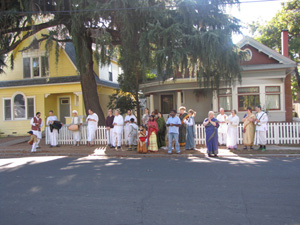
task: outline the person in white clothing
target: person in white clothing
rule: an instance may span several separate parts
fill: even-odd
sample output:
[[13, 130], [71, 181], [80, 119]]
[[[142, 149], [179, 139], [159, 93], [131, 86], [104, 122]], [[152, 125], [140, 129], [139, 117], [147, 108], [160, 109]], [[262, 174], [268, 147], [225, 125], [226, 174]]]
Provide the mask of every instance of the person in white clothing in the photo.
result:
[[53, 110], [50, 110], [49, 113], [49, 117], [47, 119], [46, 124], [48, 127], [50, 135], [50, 147], [58, 147], [58, 130], [53, 128], [51, 132], [50, 125], [54, 123], [54, 121], [57, 121], [58, 120], [56, 116], [53, 114]]
[[134, 120], [135, 125], [137, 122], [137, 121], [136, 117], [132, 114], [132, 110], [129, 110], [128, 109], [127, 114], [124, 121], [125, 125], [124, 127], [125, 135], [125, 145], [128, 146], [129, 144], [129, 135], [128, 137], [130, 130], [129, 132], [129, 127], [130, 119], [133, 118]]
[[120, 149], [121, 147], [121, 143], [123, 130], [124, 120], [120, 113], [119, 109], [116, 109], [115, 111], [115, 115], [113, 123], [114, 127], [113, 132], [113, 137], [112, 148], [114, 148], [117, 141], [117, 148]]
[[227, 141], [227, 149], [237, 149], [238, 137], [238, 132], [239, 118], [236, 114], [236, 110], [232, 110], [231, 113], [231, 114], [226, 121], [228, 124]]
[[72, 118], [70, 126], [72, 125], [76, 125], [78, 126], [78, 130], [74, 130], [72, 131], [74, 146], [79, 146], [80, 144], [81, 135], [80, 131], [80, 127], [82, 124], [82, 120], [83, 119], [79, 118], [78, 113], [76, 110], [73, 110], [72, 113]]
[[129, 142], [129, 146], [128, 150], [133, 150], [133, 147], [136, 151], [137, 147], [137, 143], [138, 129], [139, 129], [138, 125], [134, 123], [134, 118], [131, 118], [130, 120], [129, 127], [128, 138]]
[[98, 125], [98, 115], [95, 113], [94, 113], [92, 109], [89, 109], [88, 111], [89, 115], [87, 116], [86, 121], [88, 124], [87, 128], [88, 138], [88, 146], [93, 146], [94, 144], [95, 137], [95, 133], [97, 129]]
[[255, 108], [257, 112], [256, 117], [255, 123], [256, 127], [255, 140], [255, 145], [259, 145], [260, 146], [258, 150], [260, 150], [265, 151], [267, 142], [266, 133], [268, 129], [267, 122], [268, 124], [268, 117], [267, 113], [261, 110], [261, 106], [260, 105]]
[[219, 145], [226, 145], [227, 138], [227, 134], [228, 126], [226, 121], [228, 117], [224, 112], [224, 109], [222, 108], [220, 108], [220, 114], [215, 118], [217, 119], [219, 123], [218, 134], [218, 139]]
[[41, 117], [41, 113], [39, 112], [37, 112], [35, 117], [32, 118], [30, 122], [31, 126], [31, 129], [34, 135], [36, 135], [37, 138], [36, 149], [40, 148], [39, 144], [42, 138], [41, 128], [43, 127], [43, 122], [41, 118], [39, 117]]

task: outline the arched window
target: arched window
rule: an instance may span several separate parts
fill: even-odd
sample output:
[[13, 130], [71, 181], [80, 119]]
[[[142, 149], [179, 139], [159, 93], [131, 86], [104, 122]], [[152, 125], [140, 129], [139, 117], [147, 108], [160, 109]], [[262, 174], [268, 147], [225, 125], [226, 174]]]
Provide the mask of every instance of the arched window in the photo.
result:
[[26, 96], [22, 93], [17, 93], [10, 98], [3, 98], [3, 102], [4, 114], [3, 119], [6, 120], [12, 120], [29, 119], [33, 118], [35, 113], [35, 98]]
[[25, 103], [25, 99], [23, 95], [21, 94], [17, 94], [14, 98], [13, 103], [14, 107], [13, 108], [13, 114], [15, 119], [19, 119], [24, 118], [26, 117], [26, 113], [25, 108], [26, 108]]

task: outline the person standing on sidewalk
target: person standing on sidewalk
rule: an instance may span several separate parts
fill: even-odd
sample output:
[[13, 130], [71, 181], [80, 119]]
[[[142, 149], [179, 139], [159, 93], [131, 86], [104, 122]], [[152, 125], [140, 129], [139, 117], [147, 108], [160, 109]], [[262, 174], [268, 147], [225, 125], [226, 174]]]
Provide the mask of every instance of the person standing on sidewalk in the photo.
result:
[[117, 142], [117, 148], [120, 149], [121, 149], [121, 145], [123, 129], [124, 121], [123, 117], [120, 114], [120, 110], [118, 109], [115, 110], [115, 115], [113, 123], [114, 127], [113, 132], [113, 140], [111, 148], [115, 148], [116, 140]]
[[32, 118], [30, 122], [31, 126], [31, 129], [33, 133], [37, 138], [37, 142], [36, 147], [37, 149], [40, 148], [39, 144], [41, 139], [42, 139], [41, 127], [43, 127], [43, 122], [41, 118], [39, 117], [41, 117], [41, 113], [39, 112], [37, 112], [35, 117]]
[[224, 109], [222, 108], [220, 108], [220, 114], [215, 118], [217, 119], [219, 123], [218, 134], [218, 139], [219, 145], [226, 145], [227, 141], [227, 136], [228, 126], [226, 121], [228, 117], [224, 112]]
[[256, 117], [252, 112], [252, 111], [251, 107], [247, 107], [247, 112], [242, 120], [243, 124], [244, 122], [243, 131], [243, 141], [245, 151], [249, 145], [251, 151], [253, 149], [253, 145], [255, 132], [255, 127], [254, 123], [256, 119]]
[[94, 113], [92, 109], [89, 109], [88, 112], [89, 114], [87, 118], [86, 117], [86, 121], [88, 124], [87, 128], [88, 134], [88, 146], [93, 146], [94, 144], [95, 137], [95, 133], [97, 129], [98, 125], [98, 115], [95, 113]]
[[129, 144], [129, 125], [130, 121], [133, 117], [135, 125], [137, 123], [137, 119], [136, 119], [135, 115], [132, 114], [132, 110], [128, 110], [127, 113], [127, 114], [124, 121], [125, 125], [124, 127], [125, 135], [124, 133], [125, 137], [125, 146], [128, 146]]
[[258, 150], [260, 150], [265, 151], [266, 149], [267, 140], [266, 137], [266, 133], [268, 128], [267, 125], [268, 121], [268, 117], [267, 113], [261, 110], [261, 106], [259, 105], [255, 108], [257, 113], [256, 116], [255, 122], [256, 128], [255, 145], [259, 145], [260, 146]]
[[69, 127], [70, 128], [72, 126], [76, 126], [73, 128], [76, 128], [72, 131], [74, 146], [79, 146], [80, 144], [81, 135], [80, 128], [82, 124], [82, 120], [81, 119], [78, 115], [78, 114], [77, 110], [73, 110], [72, 113], [72, 118], [71, 123]]
[[208, 118], [205, 119], [203, 123], [203, 125], [205, 128], [205, 137], [207, 149], [207, 153], [209, 157], [218, 157], [218, 132], [219, 124], [217, 119], [215, 118], [214, 117], [214, 113], [213, 111], [209, 111], [208, 114]]
[[239, 118], [236, 114], [236, 110], [234, 108], [231, 112], [231, 114], [228, 118], [226, 122], [228, 123], [228, 128], [227, 139], [226, 143], [227, 149], [237, 149], [238, 139], [238, 132]]
[[114, 117], [112, 109], [109, 109], [108, 111], [108, 115], [105, 122], [106, 132], [107, 142], [107, 146], [111, 147], [112, 146], [113, 130], [114, 127], [113, 124]]
[[194, 150], [195, 148], [195, 140], [196, 134], [195, 121], [194, 117], [195, 119], [196, 112], [194, 110], [190, 109], [188, 112], [189, 117], [187, 118], [186, 119], [184, 122], [187, 126], [187, 137], [186, 141], [185, 150]]
[[53, 114], [53, 110], [50, 110], [49, 113], [49, 117], [47, 119], [46, 123], [49, 127], [50, 141], [50, 147], [57, 147], [58, 145], [58, 129], [53, 129], [52, 125], [53, 125], [56, 120], [57, 122], [57, 117]]
[[172, 148], [173, 138], [175, 143], [175, 148], [177, 152], [177, 154], [180, 154], [180, 148], [178, 140], [179, 136], [179, 128], [181, 125], [181, 121], [177, 115], [176, 117], [176, 110], [172, 110], [170, 114], [171, 115], [168, 119], [166, 123], [167, 127], [169, 127], [169, 131], [168, 140], [169, 141], [168, 146], [168, 154], [171, 154], [172, 152]]

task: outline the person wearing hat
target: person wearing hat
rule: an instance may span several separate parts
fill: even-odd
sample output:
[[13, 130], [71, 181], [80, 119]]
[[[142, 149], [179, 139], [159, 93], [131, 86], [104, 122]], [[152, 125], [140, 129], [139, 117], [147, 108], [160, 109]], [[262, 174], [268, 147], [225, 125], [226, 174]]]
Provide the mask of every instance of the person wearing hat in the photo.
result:
[[26, 132], [30, 135], [30, 141], [29, 139], [28, 144], [32, 145], [31, 152], [31, 153], [36, 152], [37, 142], [38, 142], [37, 140], [37, 136], [33, 134], [33, 131], [28, 131], [30, 132]]
[[39, 145], [40, 141], [42, 138], [41, 127], [43, 127], [43, 122], [41, 118], [39, 117], [41, 117], [41, 113], [39, 112], [37, 112], [35, 117], [32, 118], [30, 122], [31, 126], [31, 129], [34, 135], [36, 135], [37, 139], [37, 145], [36, 147], [37, 149], [40, 148]]
[[69, 129], [72, 126], [76, 128], [77, 129], [73, 129], [72, 131], [74, 146], [79, 146], [80, 144], [81, 135], [80, 130], [80, 126], [82, 125], [82, 121], [81, 118], [78, 117], [78, 112], [75, 110], [73, 110], [72, 113], [72, 118], [70, 126], [69, 124]]

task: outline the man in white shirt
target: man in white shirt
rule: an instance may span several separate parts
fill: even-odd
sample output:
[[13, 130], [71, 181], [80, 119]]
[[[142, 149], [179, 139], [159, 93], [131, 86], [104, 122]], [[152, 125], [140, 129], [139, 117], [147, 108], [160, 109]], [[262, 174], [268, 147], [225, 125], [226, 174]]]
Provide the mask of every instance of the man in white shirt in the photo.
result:
[[255, 108], [257, 112], [256, 117], [255, 123], [256, 127], [255, 142], [256, 145], [260, 145], [259, 150], [265, 151], [267, 142], [266, 133], [268, 129], [267, 122], [268, 124], [268, 117], [267, 113], [261, 110], [261, 106], [260, 105]]
[[124, 121], [125, 125], [124, 127], [125, 135], [124, 133], [125, 137], [125, 144], [126, 146], [129, 145], [129, 138], [128, 136], [130, 131], [129, 128], [130, 119], [133, 118], [134, 120], [135, 125], [137, 122], [137, 121], [136, 117], [132, 114], [132, 110], [128, 110], [127, 114]]
[[87, 118], [86, 117], [86, 121], [88, 124], [87, 128], [88, 134], [88, 146], [93, 146], [95, 137], [95, 133], [97, 129], [98, 125], [98, 115], [95, 113], [94, 113], [92, 109], [89, 109], [88, 112], [89, 114]]
[[121, 143], [123, 130], [124, 120], [120, 113], [119, 109], [116, 109], [115, 111], [115, 115], [113, 123], [114, 126], [113, 131], [113, 140], [111, 148], [115, 148], [116, 140], [117, 142], [117, 148], [120, 149], [121, 147]]
[[50, 110], [49, 113], [49, 117], [47, 118], [46, 125], [48, 125], [48, 127], [50, 135], [50, 147], [57, 147], [58, 145], [58, 130], [53, 128], [51, 133], [50, 125], [54, 123], [54, 121], [57, 121], [58, 120], [56, 116], [53, 114], [53, 110]]
[[36, 135], [37, 139], [36, 147], [37, 149], [40, 148], [39, 145], [41, 138], [42, 140], [41, 127], [43, 127], [43, 122], [41, 118], [39, 117], [41, 117], [41, 113], [39, 112], [37, 112], [35, 117], [32, 118], [30, 122], [31, 126], [31, 129], [34, 135]]
[[229, 117], [225, 114], [224, 113], [224, 109], [222, 108], [220, 108], [220, 113], [217, 117], [216, 119], [217, 119], [219, 123], [218, 134], [218, 139], [219, 145], [226, 145], [227, 135], [228, 126], [226, 121], [228, 118]]

